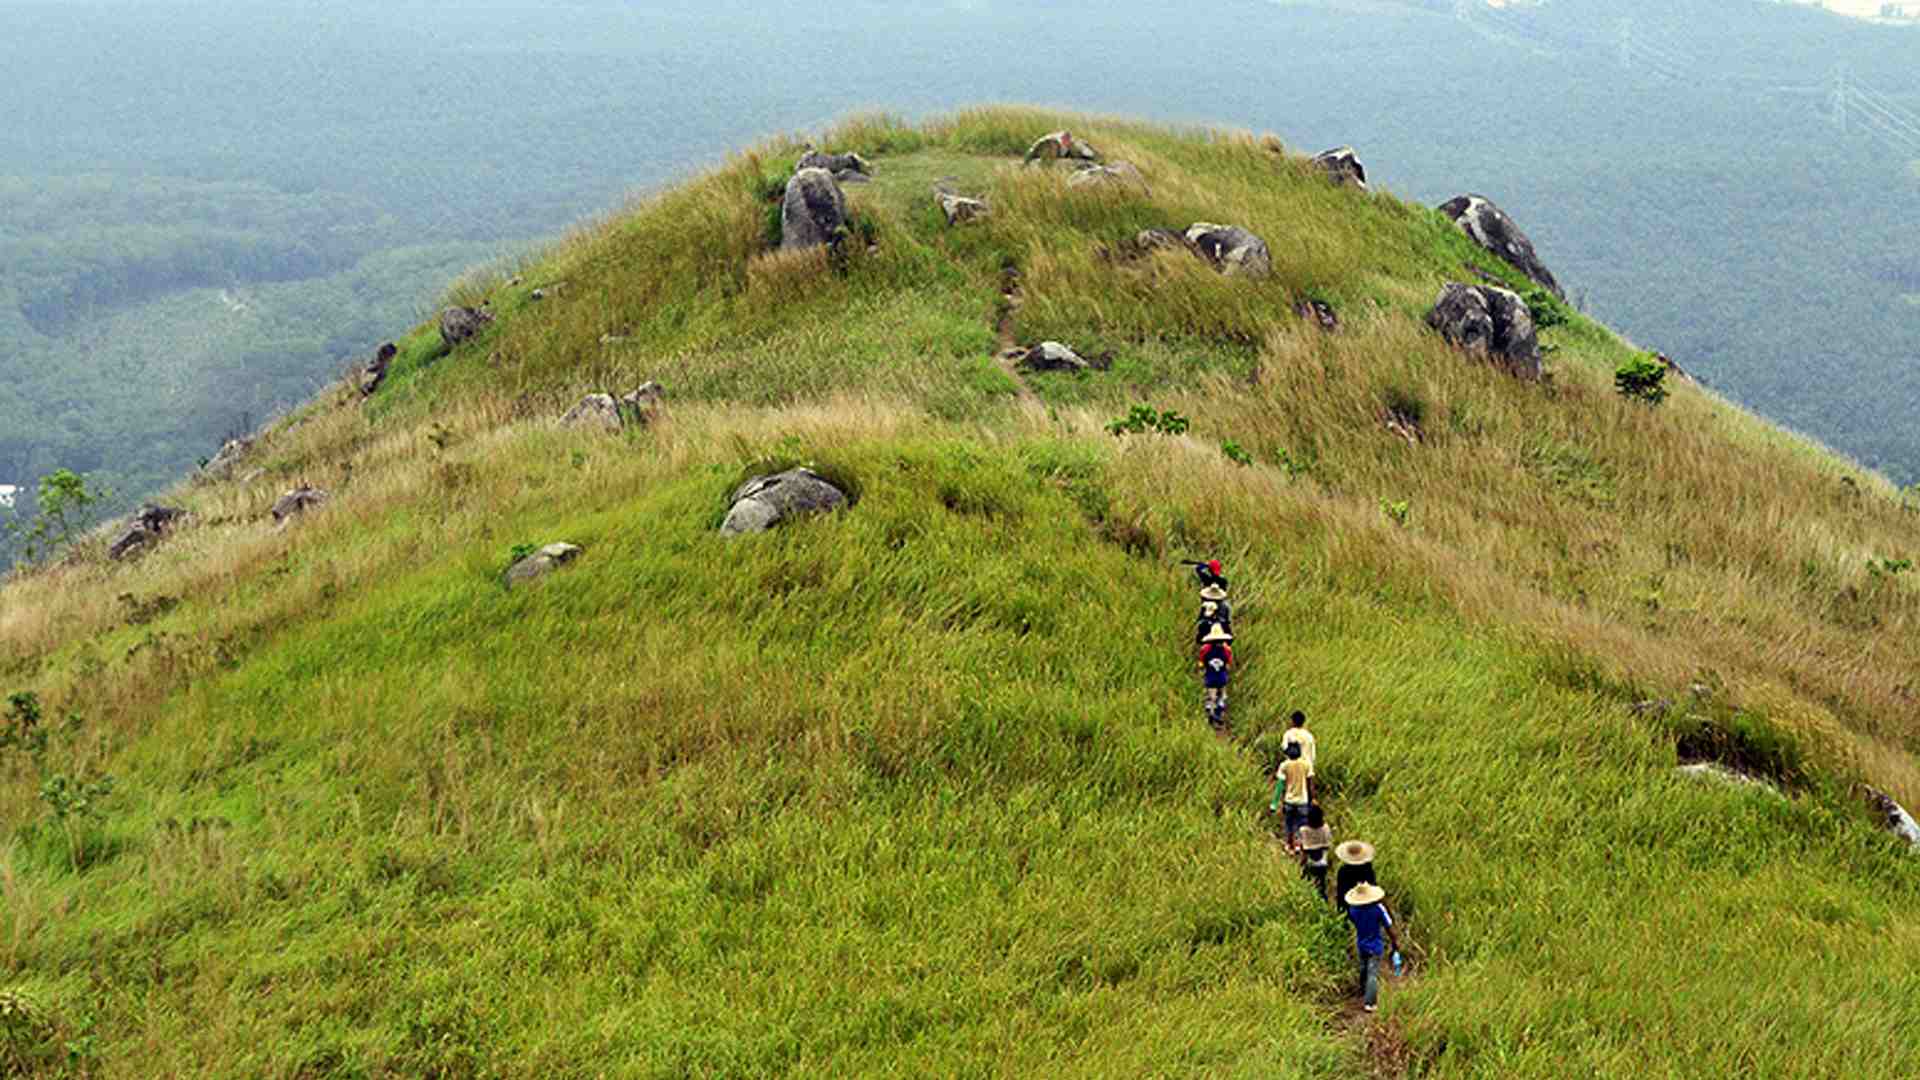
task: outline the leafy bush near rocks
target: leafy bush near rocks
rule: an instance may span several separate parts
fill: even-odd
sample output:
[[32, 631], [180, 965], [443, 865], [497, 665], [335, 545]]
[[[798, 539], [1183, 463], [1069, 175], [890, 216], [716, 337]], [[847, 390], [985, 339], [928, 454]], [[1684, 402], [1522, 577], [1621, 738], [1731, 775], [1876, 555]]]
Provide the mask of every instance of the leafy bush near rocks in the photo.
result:
[[1650, 406], [1659, 406], [1670, 393], [1663, 384], [1668, 368], [1656, 358], [1648, 354], [1639, 354], [1623, 362], [1615, 369], [1614, 380], [1616, 391], [1627, 399], [1642, 402]]

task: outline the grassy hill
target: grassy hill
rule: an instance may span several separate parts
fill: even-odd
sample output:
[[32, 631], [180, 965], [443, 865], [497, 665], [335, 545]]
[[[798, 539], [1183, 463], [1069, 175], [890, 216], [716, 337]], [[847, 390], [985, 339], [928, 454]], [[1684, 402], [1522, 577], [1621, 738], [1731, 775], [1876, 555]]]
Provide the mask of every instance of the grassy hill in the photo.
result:
[[[1920, 1068], [1920, 862], [1872, 822], [1859, 783], [1917, 802], [1915, 513], [1884, 480], [1684, 384], [1658, 409], [1620, 399], [1611, 378], [1633, 347], [1579, 316], [1549, 332], [1551, 380], [1524, 384], [1448, 349], [1421, 321], [1440, 285], [1481, 266], [1519, 282], [1428, 209], [1336, 187], [1274, 140], [998, 107], [909, 126], [856, 119], [826, 141], [872, 158], [876, 182], [847, 188], [864, 236], [839, 259], [768, 252], [769, 206], [800, 148], [778, 139], [562, 241], [510, 280], [470, 280], [450, 299], [492, 307], [492, 328], [449, 354], [430, 326], [404, 337], [391, 379], [365, 404], [342, 386], [265, 431], [241, 480], [178, 487], [196, 521], [134, 565], [106, 563], [97, 540], [0, 590], [0, 692], [35, 694], [49, 748], [0, 752], [0, 1072], [117, 1076], [983, 1075], [1906, 1076]], [[1263, 813], [1284, 715], [1312, 715], [1335, 836], [1371, 839], [1414, 960], [1371, 1022], [1350, 1013], [1345, 925], [1300, 886]], [[1189, 669], [1190, 583], [1175, 558], [1226, 558], [1238, 601], [1234, 738], [1209, 733]], [[847, 512], [732, 541], [714, 530], [742, 478], [808, 461], [857, 497]], [[1113, 258], [1135, 231], [1202, 220], [1244, 224], [1272, 245], [1272, 280], [1224, 278], [1182, 252]], [[1152, 194], [1067, 188], [1063, 172], [1018, 165], [1032, 138], [1062, 125], [1145, 172]], [[553, 423], [585, 391], [621, 392], [649, 378], [668, 387], [665, 419], [612, 437]], [[1114, 354], [1107, 371], [1016, 377], [994, 359], [1004, 339]], [[577, 564], [532, 587], [501, 587], [511, 549], [561, 539], [585, 548]], [[1676, 776], [1680, 754], [1727, 757], [1776, 780], [1789, 797]], [[943, 176], [992, 202], [991, 218], [950, 230], [927, 192]], [[95, 815], [54, 816], [50, 776], [115, 781]], [[332, 491], [329, 504], [277, 530], [265, 510], [299, 479]], [[1192, 418], [1183, 435], [1106, 433], [1137, 402]], [[1332, 305], [1336, 333], [1294, 314], [1306, 297]], [[1387, 413], [1418, 422], [1418, 443], [1387, 430]]]

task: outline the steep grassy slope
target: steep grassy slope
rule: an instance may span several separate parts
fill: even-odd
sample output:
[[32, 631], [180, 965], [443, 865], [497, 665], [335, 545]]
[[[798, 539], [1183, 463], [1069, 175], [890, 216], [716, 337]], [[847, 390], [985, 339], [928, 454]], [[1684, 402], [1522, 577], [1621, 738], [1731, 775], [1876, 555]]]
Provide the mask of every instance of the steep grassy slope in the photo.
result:
[[[1353, 1075], [1905, 1075], [1920, 1066], [1920, 872], [1850, 791], [1862, 779], [1916, 802], [1915, 641], [1914, 518], [1884, 482], [1689, 387], [1656, 411], [1615, 397], [1610, 373], [1631, 348], [1582, 319], [1552, 331], [1552, 383], [1523, 385], [1445, 349], [1419, 322], [1440, 283], [1492, 263], [1428, 210], [1336, 188], [1270, 141], [998, 108], [911, 128], [861, 120], [828, 140], [876, 159], [877, 183], [848, 191], [875, 244], [844, 259], [766, 254], [767, 200], [798, 148], [779, 141], [578, 234], [517, 277], [457, 289], [500, 315], [485, 337], [443, 356], [430, 329], [407, 338], [390, 384], [364, 406], [333, 392], [264, 434], [251, 480], [180, 488], [199, 521], [134, 566], [109, 566], [91, 548], [0, 591], [0, 687], [34, 692], [57, 729], [44, 769], [117, 780], [96, 824], [51, 821], [34, 764], [16, 749], [0, 765], [0, 983], [30, 1003], [0, 1062], [101, 1075]], [[1340, 1019], [1348, 975], [1342, 924], [1299, 887], [1261, 815], [1284, 711], [1313, 715], [1336, 833], [1373, 839], [1416, 960], [1371, 1026]], [[1186, 644], [1192, 595], [1173, 558], [1206, 552], [1230, 561], [1242, 657], [1230, 743], [1200, 722]], [[858, 496], [846, 514], [731, 542], [713, 530], [743, 475], [810, 460]], [[1128, 264], [1102, 255], [1142, 227], [1240, 222], [1272, 243], [1273, 281], [1228, 280], [1175, 252]], [[1152, 195], [1067, 190], [1062, 174], [1016, 164], [1030, 138], [1063, 123], [1147, 173]], [[649, 378], [673, 394], [663, 423], [613, 438], [551, 423], [581, 393]], [[1012, 380], [992, 359], [1001, 332], [1114, 353], [1111, 371]], [[1790, 799], [1675, 777], [1679, 745], [1730, 751], [1786, 783]], [[582, 561], [537, 587], [505, 591], [498, 576], [514, 544], [580, 543]], [[1110, 437], [1102, 425], [1140, 400], [1193, 417], [1188, 435]], [[991, 220], [949, 231], [926, 195], [942, 175], [992, 200]], [[263, 508], [297, 478], [332, 490], [328, 507], [275, 531]], [[1332, 303], [1344, 325], [1329, 335], [1292, 312], [1304, 296]], [[1416, 446], [1385, 429], [1390, 408], [1425, 430]]]

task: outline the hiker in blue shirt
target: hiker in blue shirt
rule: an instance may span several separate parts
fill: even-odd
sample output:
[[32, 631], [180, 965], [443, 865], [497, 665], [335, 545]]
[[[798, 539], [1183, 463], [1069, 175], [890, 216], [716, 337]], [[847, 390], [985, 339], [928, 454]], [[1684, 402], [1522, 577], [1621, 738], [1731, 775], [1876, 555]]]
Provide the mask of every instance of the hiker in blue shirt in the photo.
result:
[[1363, 1009], [1367, 1012], [1375, 1012], [1379, 991], [1380, 967], [1385, 949], [1382, 935], [1391, 942], [1396, 960], [1401, 948], [1394, 922], [1384, 903], [1385, 893], [1376, 883], [1367, 882], [1356, 886], [1344, 896], [1348, 916], [1355, 929], [1355, 952], [1359, 965]]
[[1202, 638], [1197, 662], [1203, 679], [1205, 709], [1209, 722], [1216, 727], [1224, 727], [1227, 702], [1227, 694], [1233, 658], [1230, 643], [1234, 637], [1221, 625], [1216, 622]]

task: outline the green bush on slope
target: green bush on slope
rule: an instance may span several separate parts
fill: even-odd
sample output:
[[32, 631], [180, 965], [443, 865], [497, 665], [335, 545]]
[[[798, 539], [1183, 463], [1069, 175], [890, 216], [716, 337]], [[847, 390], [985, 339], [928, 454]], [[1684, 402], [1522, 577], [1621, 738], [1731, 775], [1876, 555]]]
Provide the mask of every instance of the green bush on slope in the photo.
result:
[[[104, 856], [75, 874], [30, 821], [36, 793], [16, 775], [0, 783], [1, 976], [61, 1016], [96, 1015], [100, 1074], [644, 1075], [817, 1073], [1350, 1075], [1367, 1067], [1368, 1037], [1328, 1022], [1349, 978], [1342, 925], [1308, 898], [1268, 840], [1260, 753], [1295, 706], [1314, 717], [1338, 835], [1372, 838], [1415, 947], [1415, 978], [1389, 989], [1383, 1022], [1430, 1075], [1899, 1074], [1912, 1066], [1916, 884], [1910, 862], [1844, 794], [1859, 774], [1914, 800], [1901, 676], [1916, 660], [1910, 575], [1868, 589], [1867, 554], [1897, 551], [1910, 519], [1873, 481], [1846, 496], [1834, 460], [1684, 387], [1658, 412], [1617, 399], [1610, 373], [1632, 350], [1573, 315], [1551, 387], [1518, 384], [1444, 349], [1418, 323], [1441, 280], [1486, 257], [1415, 208], [1334, 188], [1256, 140], [993, 109], [908, 130], [863, 120], [828, 141], [876, 159], [876, 183], [851, 193], [883, 240], [842, 267], [764, 256], [750, 177], [795, 148], [782, 142], [571, 239], [510, 283], [475, 284], [499, 316], [487, 340], [396, 373], [366, 409], [318, 403], [261, 440], [262, 479], [182, 491], [202, 520], [131, 568], [81, 563], [9, 582], [0, 605], [0, 675], [88, 718], [75, 753], [123, 778]], [[1676, 746], [1696, 719], [1628, 711], [1703, 679], [1715, 703], [1799, 749], [1811, 778], [1789, 800], [1675, 777]], [[1188, 670], [1192, 594], [1171, 560], [1198, 551], [1229, 558], [1237, 599], [1236, 743], [1205, 733]], [[744, 475], [798, 460], [829, 470], [861, 496], [850, 511], [736, 543], [712, 533], [716, 511]], [[1170, 253], [1128, 265], [1100, 259], [1100, 245], [1186, 218], [1237, 221], [1276, 242], [1273, 282], [1233, 283]], [[1010, 389], [987, 378], [1005, 264], [1020, 270], [1011, 333], [1115, 350], [1112, 371]], [[1147, 171], [1150, 199], [1069, 192], [1056, 174], [995, 159], [1062, 125]], [[616, 437], [557, 430], [550, 420], [583, 393], [649, 379], [670, 389], [665, 419]], [[505, 546], [565, 539], [586, 554], [538, 586], [504, 593], [495, 583]], [[990, 198], [991, 218], [954, 231], [926, 212], [928, 183], [946, 175]], [[295, 473], [335, 492], [330, 506], [276, 532], [258, 510]], [[1188, 434], [1112, 440], [1102, 422], [1140, 399], [1192, 419]], [[1417, 448], [1380, 426], [1383, 386], [1422, 404]], [[1290, 314], [1307, 290], [1337, 299], [1345, 326], [1329, 336]], [[1399, 526], [1379, 512], [1380, 492], [1417, 493], [1421, 511]], [[118, 596], [182, 598], [135, 624]], [[1230, 432], [1255, 464], [1218, 452]]]

